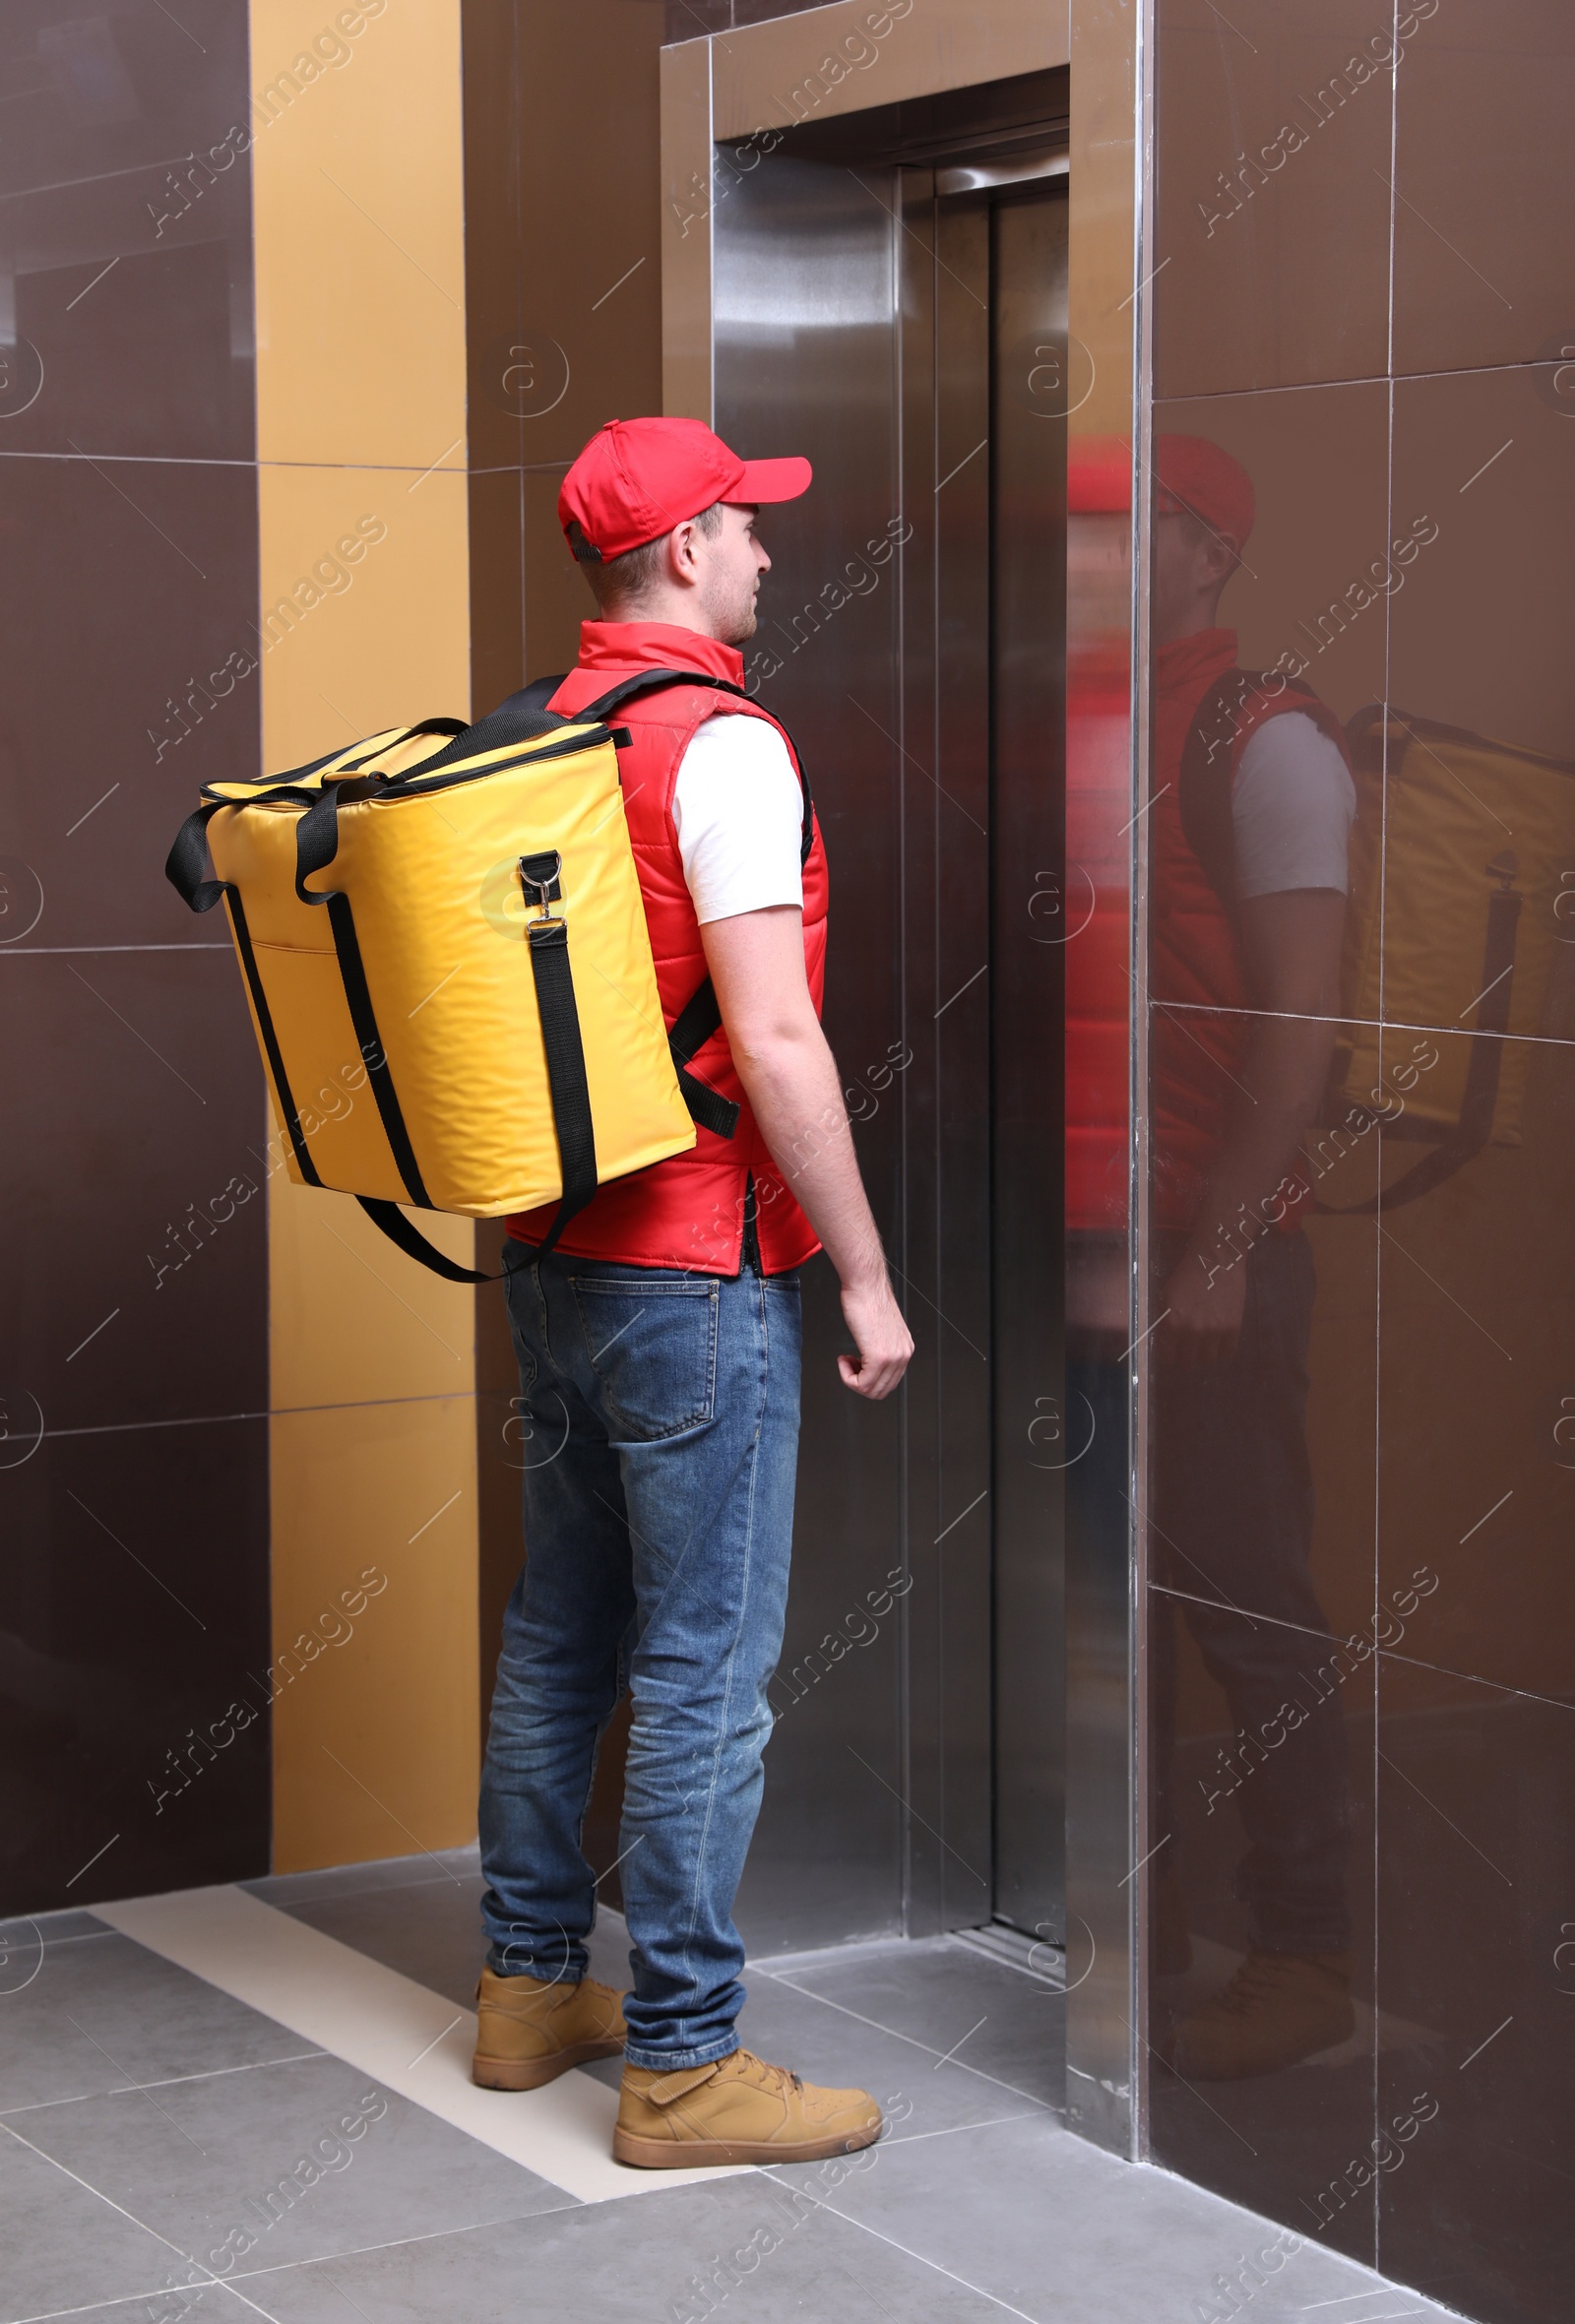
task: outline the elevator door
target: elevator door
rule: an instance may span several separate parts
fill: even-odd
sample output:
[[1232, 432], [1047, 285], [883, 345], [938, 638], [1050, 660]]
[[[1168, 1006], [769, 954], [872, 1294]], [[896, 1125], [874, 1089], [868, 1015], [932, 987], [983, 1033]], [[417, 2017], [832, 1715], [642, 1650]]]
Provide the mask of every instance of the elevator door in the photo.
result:
[[762, 512], [773, 565], [745, 663], [748, 689], [789, 725], [809, 765], [831, 862], [833, 903], [826, 1012], [863, 1172], [917, 1342], [903, 1395], [871, 1408], [842, 1391], [833, 1359], [847, 1340], [828, 1269], [806, 1271], [803, 1426], [793, 1576], [763, 1813], [739, 1904], [753, 1950], [790, 1949], [898, 1927], [913, 1935], [1004, 1921], [1034, 1937], [1061, 1936], [1062, 1708], [1060, 1360], [1065, 248], [1064, 180], [954, 194], [939, 159], [892, 163], [790, 150], [727, 175], [715, 222], [716, 424], [747, 457], [783, 449], [810, 455], [815, 488], [790, 510]]
[[963, 722], [976, 722], [987, 754], [988, 1041], [989, 1210], [992, 1916], [1035, 1936], [1062, 1937], [1061, 1469], [1067, 1455], [1062, 1414], [1062, 970], [1067, 929], [1061, 879], [1063, 835], [1066, 332], [1065, 180], [936, 200], [935, 243], [938, 632], [942, 686], [954, 706], [940, 715], [943, 761], [965, 749]]
[[1063, 950], [1069, 933], [1063, 875], [1067, 210], [1062, 183], [1053, 191], [995, 203], [991, 213], [991, 1197], [994, 1675], [994, 1903], [996, 1916], [1034, 1934], [1063, 1940], [1062, 1474], [1069, 1454], [1062, 1390]]

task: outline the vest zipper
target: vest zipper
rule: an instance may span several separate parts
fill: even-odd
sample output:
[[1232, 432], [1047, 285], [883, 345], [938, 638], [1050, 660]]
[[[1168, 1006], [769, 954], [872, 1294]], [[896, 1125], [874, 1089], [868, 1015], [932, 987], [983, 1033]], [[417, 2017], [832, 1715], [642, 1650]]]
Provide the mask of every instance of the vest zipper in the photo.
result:
[[758, 1233], [755, 1185], [751, 1171], [746, 1178], [741, 1265], [747, 1265], [757, 1277], [763, 1277], [763, 1269]]

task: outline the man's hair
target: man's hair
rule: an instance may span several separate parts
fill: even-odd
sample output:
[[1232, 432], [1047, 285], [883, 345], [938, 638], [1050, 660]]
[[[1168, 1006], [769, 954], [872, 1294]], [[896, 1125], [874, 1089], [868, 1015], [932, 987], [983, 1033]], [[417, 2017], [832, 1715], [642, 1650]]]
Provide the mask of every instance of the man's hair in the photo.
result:
[[[599, 611], [609, 615], [638, 602], [660, 574], [665, 557], [666, 533], [614, 558], [602, 560], [591, 551], [576, 524], [572, 545], [597, 597]], [[722, 526], [722, 504], [718, 502], [698, 514], [694, 520], [698, 531], [707, 538], [715, 538]]]

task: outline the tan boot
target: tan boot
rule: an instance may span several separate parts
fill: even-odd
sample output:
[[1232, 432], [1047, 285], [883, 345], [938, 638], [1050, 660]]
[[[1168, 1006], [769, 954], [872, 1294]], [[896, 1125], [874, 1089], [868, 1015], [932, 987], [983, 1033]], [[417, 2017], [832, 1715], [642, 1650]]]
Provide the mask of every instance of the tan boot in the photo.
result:
[[1189, 2081], [1243, 2078], [1282, 2070], [1350, 2038], [1356, 2022], [1351, 1996], [1352, 1958], [1345, 1954], [1299, 1955], [1254, 1951], [1248, 1954], [1225, 1988], [1189, 2012], [1176, 2027], [1169, 2055], [1176, 2072]]
[[874, 2100], [862, 2091], [819, 2088], [741, 2049], [712, 2064], [666, 2073], [626, 2065], [612, 2150], [616, 2161], [645, 2167], [813, 2161], [862, 2149], [878, 2138], [883, 2119]]
[[619, 1993], [589, 1977], [578, 1982], [541, 1980], [526, 1975], [501, 1977], [484, 1968], [477, 1988], [478, 2032], [472, 2078], [482, 2087], [516, 2092], [541, 2087], [580, 2062], [621, 2054], [626, 2037]]

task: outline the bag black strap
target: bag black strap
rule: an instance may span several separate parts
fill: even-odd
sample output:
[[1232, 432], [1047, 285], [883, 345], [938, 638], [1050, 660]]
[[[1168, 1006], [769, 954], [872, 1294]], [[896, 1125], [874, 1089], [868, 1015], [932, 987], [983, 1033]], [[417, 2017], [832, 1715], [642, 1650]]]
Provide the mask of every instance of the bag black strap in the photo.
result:
[[730, 1140], [736, 1133], [741, 1108], [687, 1071], [690, 1060], [722, 1027], [722, 1014], [710, 974], [705, 976], [679, 1014], [668, 1034], [669, 1051], [680, 1088], [692, 1119], [720, 1137]]
[[538, 1249], [540, 1256], [552, 1251], [567, 1224], [590, 1203], [598, 1188], [594, 1127], [570, 959], [567, 921], [548, 919], [530, 923], [527, 932], [537, 1001], [560, 1162], [561, 1202], [548, 1233]]
[[[690, 1061], [723, 1025], [720, 1006], [709, 974], [693, 993], [668, 1032], [669, 1049], [679, 1086], [692, 1119], [722, 1139], [734, 1137], [741, 1109], [688, 1071]], [[570, 715], [576, 722], [606, 723], [626, 702], [678, 685], [696, 685], [748, 700], [746, 691], [732, 682], [707, 673], [676, 668], [662, 668], [637, 673]], [[501, 709], [523, 715], [543, 713], [565, 679], [563, 673], [536, 679], [510, 697]], [[813, 844], [814, 830], [811, 790], [794, 748], [793, 756], [802, 794], [800, 865], [806, 864]]]
[[453, 763], [549, 733], [561, 727], [565, 722], [536, 706], [521, 706], [518, 696], [511, 696], [498, 708], [471, 725], [462, 727], [436, 755], [403, 771], [403, 778], [427, 777]]
[[356, 1200], [363, 1211], [380, 1231], [403, 1252], [445, 1280], [459, 1285], [472, 1286], [503, 1280], [501, 1276], [465, 1268], [447, 1257], [413, 1227], [394, 1202], [358, 1196]]
[[204, 805], [188, 817], [178, 833], [165, 864], [166, 875], [192, 911], [206, 913], [223, 897], [227, 900], [233, 934], [284, 1126], [298, 1167], [306, 1184], [319, 1187], [323, 1184], [310, 1154], [298, 1106], [293, 1098], [238, 888], [231, 881], [202, 878], [207, 858], [206, 828], [220, 806], [233, 802], [215, 800]]
[[211, 801], [198, 808], [182, 823], [165, 862], [165, 876], [191, 911], [201, 913], [210, 911], [227, 891], [230, 883], [203, 876], [207, 868], [207, 827], [223, 802]]

